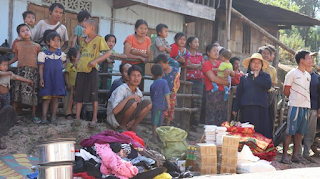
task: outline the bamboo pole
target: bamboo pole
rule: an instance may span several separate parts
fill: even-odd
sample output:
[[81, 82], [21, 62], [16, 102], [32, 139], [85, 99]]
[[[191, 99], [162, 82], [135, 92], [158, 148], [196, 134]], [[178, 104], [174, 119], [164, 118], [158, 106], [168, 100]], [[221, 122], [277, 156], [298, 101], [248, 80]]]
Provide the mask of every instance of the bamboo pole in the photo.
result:
[[227, 41], [226, 48], [229, 49], [230, 49], [230, 45], [231, 35], [230, 37], [231, 29], [231, 14], [232, 4], [232, 0], [226, 0], [226, 28], [225, 32], [226, 32]]
[[232, 13], [237, 17], [255, 29], [269, 39], [280, 46], [282, 48], [292, 54], [295, 54], [295, 51], [291, 48], [282, 43], [282, 42], [266, 31], [258, 25], [250, 20], [242, 14], [233, 8], [232, 9]]

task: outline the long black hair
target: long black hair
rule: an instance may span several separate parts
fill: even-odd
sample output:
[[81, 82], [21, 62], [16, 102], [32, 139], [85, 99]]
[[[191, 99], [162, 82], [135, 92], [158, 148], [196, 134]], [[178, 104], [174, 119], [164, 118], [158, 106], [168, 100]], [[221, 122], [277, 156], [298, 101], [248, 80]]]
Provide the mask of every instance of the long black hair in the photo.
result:
[[[144, 20], [142, 19], [138, 19], [135, 24], [135, 29], [138, 29], [140, 25], [144, 25], [143, 24], [147, 26], [148, 28], [148, 23]], [[135, 31], [135, 33], [136, 33], [136, 32]]]
[[[252, 71], [251, 68], [251, 64], [254, 59], [254, 58], [250, 60], [249, 65], [247, 71], [247, 73], [250, 73]], [[264, 71], [262, 70], [263, 68], [263, 61], [259, 59], [261, 63], [261, 70], [259, 71]]]
[[197, 39], [197, 37], [193, 36], [192, 36], [188, 38], [186, 43], [186, 47], [189, 48], [190, 48], [190, 45], [189, 44], [193, 42], [193, 40]]

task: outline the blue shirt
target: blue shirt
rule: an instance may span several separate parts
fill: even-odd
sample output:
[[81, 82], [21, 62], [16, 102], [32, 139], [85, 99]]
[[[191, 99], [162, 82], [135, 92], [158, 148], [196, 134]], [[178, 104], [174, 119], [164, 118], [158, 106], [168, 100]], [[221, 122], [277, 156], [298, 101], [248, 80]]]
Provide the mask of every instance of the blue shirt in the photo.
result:
[[170, 95], [170, 92], [168, 84], [166, 80], [162, 79], [158, 79], [153, 82], [153, 83], [150, 87], [150, 95], [152, 103], [152, 108], [158, 110], [166, 110], [167, 108], [167, 103], [165, 97], [166, 95]]
[[233, 111], [238, 111], [241, 107], [246, 106], [261, 106], [265, 108], [269, 107], [268, 106], [268, 98], [267, 94], [269, 89], [271, 88], [271, 79], [270, 75], [264, 72], [260, 71], [259, 75], [255, 78], [254, 78], [253, 74], [249, 73], [248, 73], [240, 78], [240, 82], [238, 86], [237, 87], [236, 100], [233, 107]]
[[319, 94], [319, 88], [320, 90], [319, 86], [320, 82], [319, 84], [319, 75], [317, 73], [313, 72], [311, 75], [310, 88], [310, 92], [311, 108], [313, 110], [317, 110], [319, 106], [318, 105], [319, 97], [318, 92]]

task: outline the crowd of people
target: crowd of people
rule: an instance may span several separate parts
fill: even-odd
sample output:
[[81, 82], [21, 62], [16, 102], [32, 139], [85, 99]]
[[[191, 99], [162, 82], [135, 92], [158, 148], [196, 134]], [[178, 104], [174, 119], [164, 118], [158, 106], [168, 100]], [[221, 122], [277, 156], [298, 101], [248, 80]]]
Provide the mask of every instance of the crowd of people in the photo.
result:
[[[108, 71], [112, 71], [114, 61], [111, 58], [126, 59], [120, 66], [121, 78], [114, 81], [107, 96], [107, 122], [119, 130], [134, 130], [151, 110], [153, 138], [157, 139], [156, 127], [169, 124], [173, 120], [176, 103], [176, 95], [180, 86], [180, 67], [186, 67], [186, 79], [192, 83], [192, 93], [203, 96], [203, 98], [194, 98], [192, 104], [199, 111], [192, 114], [192, 125], [199, 125], [201, 114], [205, 110], [205, 124], [210, 125], [220, 125], [227, 120], [228, 102], [231, 86], [237, 86], [236, 98], [233, 105], [232, 115], [240, 115], [240, 122], [249, 122], [255, 126], [255, 131], [269, 138], [273, 136], [274, 110], [272, 106], [275, 99], [274, 86], [278, 85], [276, 69], [271, 65], [275, 55], [275, 48], [271, 45], [262, 46], [250, 57], [243, 60], [242, 64], [248, 71], [243, 73], [240, 69], [241, 59], [234, 57], [229, 49], [224, 48], [217, 42], [210, 44], [206, 47], [204, 55], [199, 52], [199, 39], [193, 36], [187, 38], [186, 34], [180, 32], [175, 35], [173, 44], [169, 45], [167, 40], [169, 27], [161, 23], [157, 25], [156, 30], [157, 36], [153, 43], [147, 35], [148, 29], [148, 23], [144, 20], [140, 19], [135, 22], [134, 34], [128, 36], [123, 43], [124, 47], [123, 53], [116, 52], [113, 48], [117, 42], [116, 35], [108, 34], [103, 38], [97, 34], [98, 24], [87, 11], [80, 11], [77, 16], [79, 24], [75, 27], [71, 47], [67, 46], [69, 40], [67, 29], [60, 21], [65, 10], [62, 4], [54, 3], [49, 7], [50, 17], [35, 24], [35, 15], [31, 10], [23, 13], [24, 23], [17, 26], [18, 38], [14, 41], [12, 47], [15, 56], [9, 61], [2, 56], [0, 60], [0, 108], [10, 104], [10, 80], [16, 80], [12, 92], [13, 114], [20, 104], [31, 106], [32, 112], [31, 116], [34, 122], [44, 124], [49, 122], [56, 123], [59, 98], [64, 97], [64, 112], [66, 116], [71, 115], [75, 112], [74, 125], [81, 125], [80, 116], [83, 103], [92, 103], [93, 109], [93, 117], [88, 127], [96, 127], [98, 107], [98, 67], [103, 61], [107, 61], [109, 67]], [[307, 51], [298, 51], [295, 58], [299, 67], [289, 72], [286, 76], [284, 94], [289, 97], [289, 107], [287, 136], [285, 141], [283, 163], [290, 163], [286, 153], [292, 135], [294, 135], [295, 146], [292, 161], [302, 161], [299, 152], [302, 136], [305, 135], [303, 156], [307, 158], [312, 139], [315, 134], [315, 121], [318, 116], [318, 108], [319, 76], [311, 70], [314, 63], [311, 53]], [[150, 88], [151, 101], [143, 97], [144, 84], [142, 79], [145, 74], [145, 63], [149, 60], [152, 46], [155, 59], [151, 71], [154, 81]], [[42, 104], [42, 118], [36, 117], [36, 110], [40, 100]], [[18, 67], [15, 73], [8, 71], [8, 66], [16, 62]], [[0, 140], [2, 149], [6, 147], [4, 142]]]

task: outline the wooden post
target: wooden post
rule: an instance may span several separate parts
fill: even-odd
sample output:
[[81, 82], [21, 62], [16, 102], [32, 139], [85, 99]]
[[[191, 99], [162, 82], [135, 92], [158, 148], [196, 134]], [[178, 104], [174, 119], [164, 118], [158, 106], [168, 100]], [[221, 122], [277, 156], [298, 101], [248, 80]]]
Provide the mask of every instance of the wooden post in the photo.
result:
[[255, 29], [266, 37], [270, 40], [277, 44], [282, 48], [292, 54], [295, 54], [295, 51], [291, 48], [282, 43], [282, 42], [269, 33], [259, 26], [250, 20], [239, 12], [233, 8], [232, 9], [232, 13], [237, 17], [247, 24]]
[[9, 42], [12, 46], [13, 38], [12, 30], [13, 24], [13, 5], [14, 1], [13, 3], [14, 0], [10, 0], [9, 3], [9, 17], [8, 32], [8, 44]]
[[229, 49], [230, 49], [230, 40], [231, 24], [231, 14], [232, 4], [232, 0], [226, 0], [226, 27], [225, 34], [226, 32], [227, 41], [226, 48]]

